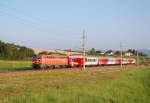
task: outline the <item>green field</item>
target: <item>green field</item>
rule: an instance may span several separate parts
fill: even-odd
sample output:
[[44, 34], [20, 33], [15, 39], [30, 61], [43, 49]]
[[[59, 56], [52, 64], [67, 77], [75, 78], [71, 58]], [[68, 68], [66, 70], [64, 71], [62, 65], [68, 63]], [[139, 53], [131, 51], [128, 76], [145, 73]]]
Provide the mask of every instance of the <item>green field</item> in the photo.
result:
[[[0, 76], [0, 103], [150, 103], [150, 69], [147, 67], [143, 67], [137, 68], [131, 66], [131, 67], [126, 70], [120, 71], [113, 71], [112, 73], [111, 67], [108, 67], [108, 69], [100, 68], [96, 68], [88, 69], [85, 71], [77, 70], [73, 69], [69, 70], [66, 69], [62, 70], [40, 71], [13, 72], [5, 73], [1, 73]], [[19, 64], [20, 65], [16, 68], [22, 67], [28, 67], [30, 63], [27, 63], [27, 66], [23, 65]], [[7, 66], [7, 67], [11, 69], [11, 67]], [[15, 69], [16, 67], [11, 66]], [[4, 65], [3, 63], [0, 65]]]
[[20, 60], [16, 61], [12, 61], [4, 60], [0, 60], [0, 72], [10, 71], [21, 70], [31, 70], [32, 68], [31, 67], [31, 63], [32, 65], [31, 61], [18, 61]]

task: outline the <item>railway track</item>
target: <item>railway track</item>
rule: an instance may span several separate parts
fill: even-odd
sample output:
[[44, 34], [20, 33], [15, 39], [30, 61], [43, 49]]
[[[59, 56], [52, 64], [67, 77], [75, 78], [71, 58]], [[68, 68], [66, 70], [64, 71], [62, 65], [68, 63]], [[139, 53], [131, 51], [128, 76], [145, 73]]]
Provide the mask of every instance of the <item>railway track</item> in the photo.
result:
[[[45, 70], [23, 70], [10, 72], [0, 73], [0, 77], [9, 76], [9, 77], [13, 76], [26, 75], [43, 74], [50, 73], [59, 73], [57, 74], [62, 73], [64, 73], [69, 72], [67, 73], [76, 72], [81, 72], [83, 71], [81, 70], [83, 69], [80, 68], [64, 68], [62, 69]], [[85, 71], [84, 71], [82, 72], [90, 72], [91, 70], [91, 72], [94, 71], [100, 71], [102, 73], [107, 73], [120, 71], [132, 69], [137, 69], [145, 67], [144, 65], [140, 66], [128, 65], [121, 69], [120, 66], [112, 66], [96, 67], [87, 67]]]

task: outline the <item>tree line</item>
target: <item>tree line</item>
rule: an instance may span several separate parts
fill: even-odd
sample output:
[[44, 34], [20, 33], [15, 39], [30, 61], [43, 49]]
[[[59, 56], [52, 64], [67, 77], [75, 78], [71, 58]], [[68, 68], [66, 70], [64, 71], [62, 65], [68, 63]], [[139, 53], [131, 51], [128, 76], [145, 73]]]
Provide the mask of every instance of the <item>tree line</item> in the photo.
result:
[[16, 44], [7, 43], [0, 41], [0, 59], [29, 59], [34, 55], [34, 51], [31, 49], [24, 46], [14, 45]]

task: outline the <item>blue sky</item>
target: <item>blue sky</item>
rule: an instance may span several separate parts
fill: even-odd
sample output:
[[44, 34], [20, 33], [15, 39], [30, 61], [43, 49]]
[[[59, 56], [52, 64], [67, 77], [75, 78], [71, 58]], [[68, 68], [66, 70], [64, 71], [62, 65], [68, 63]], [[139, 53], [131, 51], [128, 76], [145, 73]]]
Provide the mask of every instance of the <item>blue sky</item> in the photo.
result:
[[85, 28], [87, 35], [87, 49], [93, 48], [100, 49], [119, 49], [119, 43], [122, 42], [124, 47], [124, 49], [129, 48], [134, 48], [136, 49], [141, 48], [150, 49], [150, 0], [6, 0], [0, 0], [0, 40], [13, 43], [27, 46], [32, 48], [45, 49], [81, 49], [82, 38], [82, 32]]

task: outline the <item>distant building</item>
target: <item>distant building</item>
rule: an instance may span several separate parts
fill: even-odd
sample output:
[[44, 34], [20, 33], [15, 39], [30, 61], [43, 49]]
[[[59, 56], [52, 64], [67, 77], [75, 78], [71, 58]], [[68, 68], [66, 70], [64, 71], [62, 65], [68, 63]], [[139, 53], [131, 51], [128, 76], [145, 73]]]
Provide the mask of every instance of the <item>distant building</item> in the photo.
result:
[[102, 52], [99, 54], [104, 55], [105, 55], [105, 52]]
[[106, 54], [109, 56], [112, 56], [116, 53], [113, 52], [111, 52]]
[[115, 53], [114, 51], [110, 50], [106, 51], [105, 54], [109, 56], [113, 56]]
[[124, 52], [124, 56], [129, 56], [127, 57], [132, 56], [134, 55], [130, 52]]

